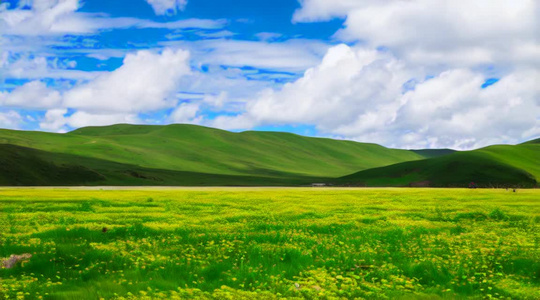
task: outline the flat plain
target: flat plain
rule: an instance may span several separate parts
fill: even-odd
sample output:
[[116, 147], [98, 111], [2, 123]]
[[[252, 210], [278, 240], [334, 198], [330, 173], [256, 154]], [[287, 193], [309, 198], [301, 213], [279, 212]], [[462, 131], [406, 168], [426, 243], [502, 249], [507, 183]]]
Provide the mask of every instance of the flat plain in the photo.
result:
[[28, 252], [32, 257], [10, 269], [0, 268], [0, 298], [5, 299], [261, 299], [463, 299], [540, 299], [540, 190], [470, 189], [414, 189], [242, 188], [124, 189], [0, 188], [0, 258]]

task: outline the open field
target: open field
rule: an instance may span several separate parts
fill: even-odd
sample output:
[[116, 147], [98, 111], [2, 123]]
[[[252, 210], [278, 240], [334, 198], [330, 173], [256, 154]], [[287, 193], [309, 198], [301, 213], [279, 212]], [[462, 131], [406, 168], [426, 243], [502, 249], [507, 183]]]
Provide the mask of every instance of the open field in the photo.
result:
[[369, 168], [385, 166], [401, 162], [423, 159], [423, 155], [407, 150], [389, 149], [379, 145], [348, 141], [305, 137], [289, 133], [273, 132], [248, 132], [236, 133], [200, 126], [175, 124], [166, 126], [132, 125], [121, 124], [112, 126], [83, 128], [64, 134], [28, 131], [0, 130], [0, 185], [6, 186], [27, 185], [55, 186], [60, 185], [96, 185], [165, 186], [169, 185], [196, 186], [226, 185], [255, 186], [288, 186], [319, 182], [321, 177], [340, 177]]
[[219, 188], [130, 190], [16, 189], [0, 189], [0, 257], [26, 253], [34, 255], [31, 259], [11, 269], [0, 269], [0, 299], [97, 299], [214, 298], [218, 299], [289, 298], [450, 299], [473, 298], [540, 299], [540, 190], [519, 190], [515, 193], [504, 190], [428, 189], [317, 189]]

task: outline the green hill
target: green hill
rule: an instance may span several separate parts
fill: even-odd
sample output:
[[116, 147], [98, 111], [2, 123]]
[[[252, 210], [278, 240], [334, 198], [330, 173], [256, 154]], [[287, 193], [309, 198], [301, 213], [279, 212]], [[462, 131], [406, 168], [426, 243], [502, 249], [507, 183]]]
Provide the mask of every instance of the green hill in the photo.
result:
[[77, 183], [88, 183], [105, 179], [100, 174], [93, 171], [78, 164], [71, 164], [72, 160], [57, 154], [48, 153], [38, 150], [12, 145], [6, 145], [0, 145], [0, 185], [54, 185], [63, 184], [67, 185]]
[[532, 140], [525, 143], [523, 144], [540, 144], [540, 138], [538, 139]]
[[399, 163], [394, 165], [366, 170], [337, 179], [335, 183], [340, 184], [362, 186], [432, 186], [436, 187], [453, 186], [467, 186], [470, 182], [474, 182], [481, 186], [487, 187], [498, 186], [535, 186], [540, 179], [540, 144], [527, 143], [515, 146], [501, 145], [492, 146], [472, 151], [458, 152], [449, 155], [418, 161]]
[[310, 138], [288, 133], [251, 131], [239, 133], [192, 125], [179, 125], [157, 126], [120, 124], [111, 126], [82, 128], [66, 134], [60, 134], [26, 131], [0, 130], [0, 154], [7, 162], [0, 170], [0, 184], [5, 185], [221, 185], [288, 185], [303, 184], [327, 178], [338, 177], [360, 170], [389, 165], [401, 162], [422, 159], [421, 155], [410, 151], [385, 148], [379, 145], [319, 138]]
[[194, 125], [178, 125], [158, 126], [121, 124], [112, 126], [83, 128], [64, 134], [27, 131], [0, 130], [0, 185], [270, 185], [301, 185], [316, 182], [333, 182], [344, 185], [377, 186], [466, 186], [470, 182], [476, 182], [482, 186], [499, 186], [510, 185], [533, 186], [540, 180], [540, 144], [537, 140], [515, 146], [498, 145], [472, 151], [457, 152], [448, 149], [410, 150], [389, 149], [379, 145], [321, 138], [311, 138], [288, 133], [250, 131], [237, 133]]
[[531, 174], [538, 181], [540, 181], [540, 143], [527, 143], [515, 146], [505, 145], [496, 145], [477, 150], [477, 151], [488, 155], [500, 163], [512, 166], [523, 170]]
[[60, 186], [81, 185], [92, 186], [101, 185], [124, 186], [128, 185], [135, 186], [154, 186], [158, 185], [171, 186], [177, 185], [190, 186], [218, 186], [222, 185], [239, 186], [254, 186], [261, 185], [270, 186], [299, 185], [308, 182], [316, 181], [321, 179], [310, 177], [281, 177], [247, 176], [213, 174], [146, 168], [134, 165], [124, 164], [99, 159], [83, 157], [69, 154], [55, 153], [18, 146], [10, 145], [0, 145], [0, 186]]
[[421, 149], [419, 150], [409, 150], [415, 153], [420, 155], [425, 158], [431, 158], [443, 156], [451, 154], [457, 151], [450, 149]]

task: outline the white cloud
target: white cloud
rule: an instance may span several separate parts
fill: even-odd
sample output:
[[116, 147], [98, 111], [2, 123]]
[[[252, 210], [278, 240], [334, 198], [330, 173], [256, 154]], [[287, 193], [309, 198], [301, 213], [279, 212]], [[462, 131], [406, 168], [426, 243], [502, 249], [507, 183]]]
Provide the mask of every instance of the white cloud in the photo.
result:
[[181, 41], [161, 42], [163, 46], [181, 47], [190, 51], [193, 63], [202, 70], [185, 77], [180, 84], [179, 90], [184, 92], [199, 93], [207, 95], [206, 104], [227, 113], [242, 108], [245, 102], [264, 89], [282, 85], [285, 81], [290, 81], [296, 78], [308, 68], [317, 65], [324, 54], [330, 46], [322, 41], [313, 40], [295, 39], [279, 43], [272, 43], [266, 42], [216, 39], [214, 40], [202, 40], [193, 42]]
[[253, 127], [258, 124], [248, 115], [243, 114], [236, 116], [230, 116], [222, 115], [217, 117], [209, 122], [209, 126], [226, 130], [249, 129]]
[[203, 99], [203, 103], [204, 102], [215, 108], [223, 108], [224, 104], [228, 101], [229, 97], [229, 95], [226, 91], [222, 91], [222, 92], [216, 95], [205, 95]]
[[[497, 142], [516, 142], [533, 137], [528, 135], [538, 131], [540, 127], [540, 89], [537, 84], [540, 80], [540, 71], [532, 69], [517, 71], [504, 77], [497, 83], [485, 89], [481, 87], [486, 79], [484, 75], [465, 69], [455, 69], [444, 72], [432, 79], [423, 81], [417, 79], [425, 78], [421, 71], [413, 68], [386, 52], [351, 48], [345, 45], [333, 47], [317, 67], [308, 70], [302, 78], [293, 83], [285, 85], [281, 90], [266, 90], [246, 105], [246, 112], [236, 117], [218, 117], [214, 122], [215, 126], [231, 129], [241, 129], [263, 124], [304, 124], [315, 125], [321, 133], [369, 142], [377, 142], [388, 146], [417, 148], [434, 147], [474, 148]], [[404, 84], [416, 76], [418, 83], [412, 91], [404, 92]]]
[[[11, 110], [10, 111], [4, 112], [0, 112], [0, 128], [3, 128], [18, 129], [23, 121], [23, 119], [19, 113], [15, 111]], [[0, 100], [1, 98], [2, 97], [0, 93]]]
[[70, 90], [64, 94], [65, 106], [95, 113], [111, 113], [126, 112], [135, 113], [145, 111], [151, 111], [174, 106], [174, 96], [181, 78], [190, 73], [189, 58], [189, 51], [165, 49], [161, 54], [143, 50], [133, 54], [128, 54], [125, 58], [122, 66], [116, 70], [99, 76], [94, 80], [88, 83]]
[[79, 0], [32, 0], [30, 10], [22, 9], [0, 9], [0, 28], [3, 32], [7, 32], [11, 34], [34, 35], [50, 33], [66, 32], [66, 29], [69, 28], [68, 32], [85, 32], [84, 23], [80, 18], [76, 18], [73, 13], [79, 8]]
[[540, 67], [540, 50], [538, 46], [540, 34], [540, 3], [534, 0], [408, 0], [303, 0], [302, 8], [295, 13], [294, 21], [313, 21], [337, 16], [346, 17], [345, 28], [336, 34], [339, 38], [347, 40], [362, 40], [375, 47], [380, 46], [389, 47], [398, 57], [412, 61], [417, 64], [443, 64], [453, 66], [473, 66], [479, 64], [513, 65], [520, 64], [529, 65], [533, 63]]
[[46, 112], [43, 120], [39, 124], [40, 128], [44, 130], [51, 131], [61, 131], [65, 127], [66, 121], [65, 116], [69, 110], [60, 108], [61, 109], [51, 109]]
[[183, 10], [187, 4], [187, 0], [146, 0], [152, 7], [154, 11], [157, 15], [174, 14], [176, 14], [178, 10]]
[[202, 118], [196, 116], [199, 111], [200, 105], [196, 103], [182, 103], [176, 107], [169, 117], [172, 122], [177, 123], [189, 123], [193, 124], [202, 122]]
[[162, 42], [160, 45], [178, 47], [189, 49], [194, 60], [201, 64], [222, 65], [240, 67], [248, 66], [256, 68], [294, 72], [304, 72], [307, 68], [315, 66], [330, 46], [326, 43], [317, 40], [297, 39], [292, 39], [284, 42], [274, 43], [259, 41], [227, 40], [222, 39], [213, 39], [209, 40], [201, 40], [192, 42], [182, 41], [172, 41]]
[[[322, 134], [337, 136], [401, 147], [442, 147], [473, 148], [493, 143], [518, 142], [537, 136], [540, 132], [540, 92], [538, 86], [540, 76], [540, 4], [533, 0], [479, 0], [465, 1], [443, 0], [439, 1], [423, 0], [304, 0], [292, 20], [296, 22], [309, 22], [341, 17], [346, 18], [345, 26], [334, 35], [340, 40], [359, 41], [358, 47], [352, 49], [343, 45], [331, 49], [319, 65], [308, 70], [302, 78], [277, 90], [267, 89], [246, 105], [245, 112], [236, 117], [218, 117], [214, 124], [227, 128], [248, 128], [262, 124], [314, 124]], [[494, 76], [500, 78], [499, 82], [485, 89], [481, 88], [486, 79]], [[435, 77], [426, 81], [426, 76]], [[383, 49], [378, 51], [365, 49]]]
[[340, 45], [330, 49], [319, 66], [307, 70], [302, 78], [293, 83], [287, 84], [278, 92], [270, 89], [263, 91], [258, 97], [256, 101], [252, 101], [247, 104], [248, 115], [256, 124], [285, 123], [306, 123], [318, 125], [320, 129], [328, 131], [338, 125], [353, 122], [361, 112], [377, 106], [382, 106], [392, 101], [401, 91], [401, 84], [408, 80], [408, 76], [399, 62], [385, 54], [370, 50], [355, 51], [346, 45]]
[[475, 148], [495, 143], [516, 143], [534, 137], [526, 133], [540, 129], [540, 88], [538, 84], [540, 80], [540, 71], [532, 69], [518, 71], [508, 75], [492, 86], [482, 90], [481, 85], [485, 80], [482, 75], [466, 70], [457, 70], [446, 71], [435, 78], [417, 86], [416, 90], [408, 93], [402, 97], [403, 105], [398, 112], [398, 117], [395, 121], [395, 125], [399, 128], [417, 128], [418, 140], [410, 140], [420, 145], [426, 145], [425, 138], [433, 139], [427, 146], [444, 145], [462, 148]]
[[296, 11], [293, 17], [293, 21], [298, 22], [326, 21], [334, 17], [346, 17], [349, 12], [353, 9], [366, 6], [370, 4], [374, 4], [376, 0], [375, 1], [355, 0], [337, 0], [333, 1], [323, 0], [300, 0], [302, 7]]
[[49, 89], [43, 82], [37, 81], [32, 81], [16, 88], [16, 89], [9, 93], [5, 92], [4, 93], [0, 92], [0, 105], [7, 107], [18, 108], [30, 108], [39, 109], [55, 107], [61, 105], [61, 97], [60, 92]]
[[[74, 34], [84, 34], [93, 33], [103, 29], [133, 28], [156, 28], [179, 29], [185, 28], [214, 29], [222, 28], [226, 22], [225, 20], [189, 19], [167, 22], [158, 22], [142, 19], [124, 17], [112, 18], [104, 14], [86, 13], [77, 11], [81, 6], [81, 0], [35, 0], [26, 4], [32, 9], [7, 8], [7, 5], [0, 6], [0, 32], [12, 34], [10, 35], [28, 36]], [[157, 14], [170, 14], [182, 9], [188, 1], [182, 0], [147, 0], [152, 6]]]
[[[113, 71], [101, 73], [89, 81], [62, 92], [49, 87], [41, 81], [32, 81], [16, 88], [10, 92], [0, 92], [0, 106], [28, 109], [48, 110], [40, 124], [41, 129], [55, 131], [64, 130], [66, 125], [72, 127], [78, 127], [92, 125], [106, 125], [121, 122], [139, 122], [137, 114], [175, 107], [177, 102], [177, 93], [183, 77], [191, 73], [189, 62], [189, 51], [166, 49], [159, 52], [155, 52], [144, 50], [127, 55], [121, 67]], [[192, 113], [197, 113], [189, 106], [179, 106], [174, 115], [179, 119], [196, 117], [190, 117]], [[66, 116], [68, 108], [76, 110], [72, 115]]]
[[139, 117], [135, 114], [117, 113], [108, 114], [104, 113], [98, 113], [94, 114], [83, 111], [77, 111], [66, 119], [66, 123], [73, 128], [77, 128], [89, 126], [103, 126], [116, 124], [123, 123], [130, 123], [128, 124], [140, 123]]
[[[273, 86], [273, 82], [266, 80], [249, 80], [246, 73], [236, 68], [230, 68], [224, 69], [220, 67], [210, 67], [209, 72], [194, 72], [189, 76], [184, 77], [179, 86], [179, 91], [194, 93], [200, 93], [204, 95], [202, 100], [207, 106], [222, 111], [231, 109], [231, 105], [237, 106], [235, 103], [241, 102], [243, 103], [252, 97], [261, 90]], [[184, 97], [184, 99], [191, 99], [191, 97]]]
[[0, 65], [1, 76], [5, 78], [13, 78], [30, 80], [53, 79], [89, 80], [94, 78], [102, 72], [92, 72], [73, 69], [76, 65], [75, 61], [71, 60], [59, 60], [58, 58], [48, 59], [42, 56], [34, 57], [17, 53], [19, 55], [11, 55], [15, 54], [8, 51], [0, 52], [5, 59]]

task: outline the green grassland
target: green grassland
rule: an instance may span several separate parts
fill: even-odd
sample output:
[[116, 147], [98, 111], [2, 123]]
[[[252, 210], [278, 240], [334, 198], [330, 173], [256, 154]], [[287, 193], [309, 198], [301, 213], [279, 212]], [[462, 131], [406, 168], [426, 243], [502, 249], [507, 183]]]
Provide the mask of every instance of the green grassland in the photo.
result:
[[[311, 138], [287, 133], [271, 132], [246, 132], [236, 133], [205, 127], [190, 125], [151, 126], [145, 125], [115, 125], [104, 127], [87, 127], [65, 134], [22, 131], [0, 130], [0, 155], [5, 163], [0, 176], [0, 184], [7, 185], [186, 185], [291, 185], [313, 182], [322, 177], [339, 177], [364, 169], [388, 165], [400, 162], [421, 159], [422, 155], [406, 150], [389, 149], [378, 145], [319, 138]], [[43, 168], [42, 173], [34, 167], [34, 163]], [[11, 170], [18, 173], [18, 177], [10, 176]], [[18, 156], [33, 158], [31, 162]], [[47, 176], [52, 172], [58, 176]], [[76, 176], [65, 176], [74, 172]], [[7, 165], [10, 161], [19, 163]]]
[[0, 130], [0, 186], [70, 186], [77, 185], [102, 186], [300, 186], [318, 182], [358, 186], [407, 186], [462, 187], [473, 181], [484, 187], [536, 187], [540, 178], [540, 144], [537, 140], [519, 145], [498, 145], [472, 151], [455, 151], [447, 149], [402, 150], [385, 148], [379, 145], [321, 138], [314, 138], [279, 132], [260, 132], [250, 131], [237, 133], [200, 126], [175, 124], [166, 126], [132, 125], [122, 124], [110, 126], [81, 128], [65, 134], [25, 131]]
[[5, 299], [267, 299], [465, 299], [540, 299], [540, 190], [507, 191], [503, 189], [358, 189], [208, 188], [112, 190], [49, 189], [0, 189], [0, 257], [30, 252], [34, 257], [12, 269], [0, 269], [0, 298]]
[[420, 155], [424, 157], [425, 158], [431, 158], [438, 157], [454, 153], [457, 151], [450, 149], [420, 149], [418, 150], [411, 150], [411, 151]]
[[365, 170], [334, 180], [338, 184], [347, 184], [365, 186], [414, 186], [465, 187], [472, 181], [484, 187], [534, 187], [540, 180], [540, 143], [530, 142], [514, 146], [506, 145], [496, 145], [472, 151], [457, 152], [447, 155], [416, 161], [405, 162], [383, 167]]

